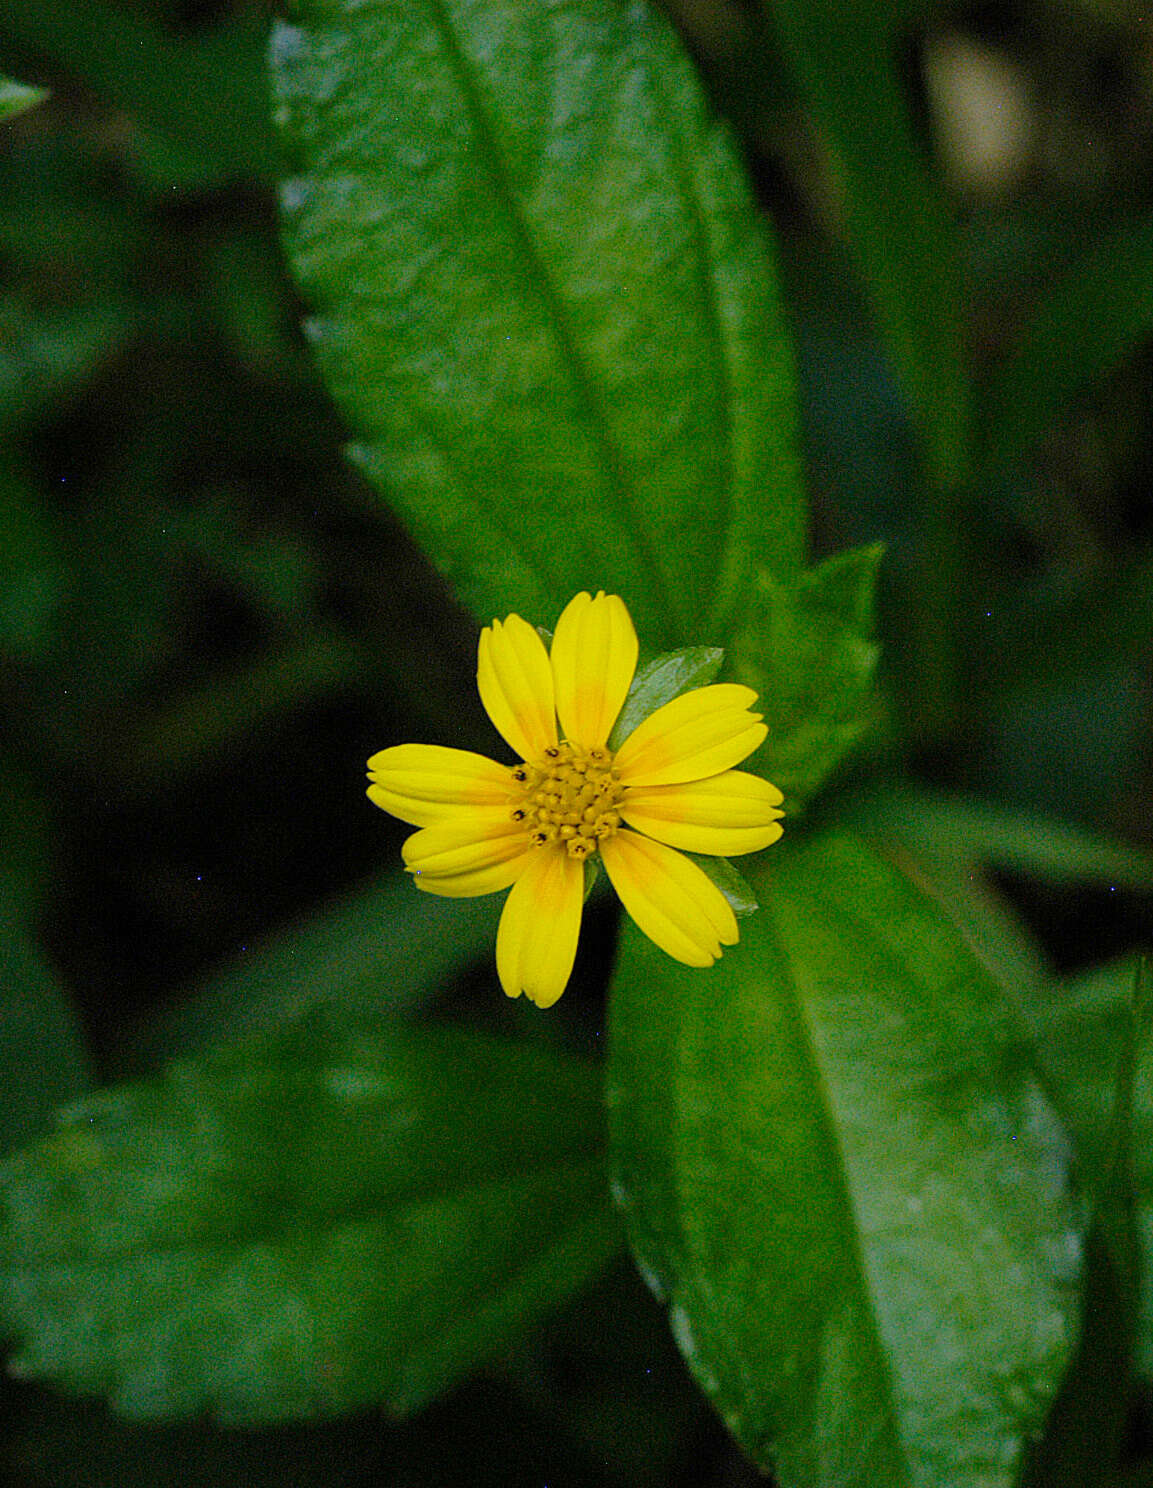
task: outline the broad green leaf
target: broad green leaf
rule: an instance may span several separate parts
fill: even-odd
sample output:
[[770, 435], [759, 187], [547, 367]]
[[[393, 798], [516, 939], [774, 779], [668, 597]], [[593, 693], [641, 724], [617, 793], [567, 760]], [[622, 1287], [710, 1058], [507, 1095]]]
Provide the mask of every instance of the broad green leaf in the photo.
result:
[[626, 928], [612, 1002], [609, 1094], [614, 1183], [639, 1261], [670, 1308], [670, 1321], [691, 1368], [746, 1451], [790, 1488], [1010, 1488], [1026, 1440], [1042, 1423], [1074, 1341], [1080, 1232], [1067, 1189], [1065, 1136], [1029, 1064], [1005, 1000], [944, 917], [911, 883], [851, 836], [835, 834], [771, 857], [756, 883], [765, 910], [742, 924], [742, 940], [709, 972], [684, 971]]
[[984, 390], [981, 408], [986, 462], [996, 466], [1022, 457], [1059, 420], [1076, 393], [1099, 382], [1122, 360], [1146, 340], [1153, 325], [1153, 216], [1122, 226], [1092, 248], [1049, 286], [1030, 314], [1015, 353], [998, 369]]
[[594, 1070], [535, 1050], [445, 1028], [375, 1036], [313, 1019], [270, 1038], [249, 1040], [173, 1066], [157, 1081], [109, 1088], [68, 1110], [57, 1134], [0, 1165], [0, 1325], [19, 1345], [11, 1370], [105, 1396], [116, 1410], [138, 1420], [209, 1414], [225, 1422], [248, 1423], [326, 1417], [375, 1404], [406, 1414], [431, 1400], [586, 1282], [617, 1249], [617, 1231], [606, 1197], [598, 1076]]
[[[1132, 1022], [1131, 1002], [1135, 972], [1133, 958], [1124, 958], [1063, 981], [1052, 982], [1038, 991], [1027, 1007], [1047, 1074], [1087, 1174], [1099, 1178], [1108, 1170], [1118, 1072], [1125, 1054], [1126, 1033]], [[1134, 1151], [1138, 1186], [1153, 1195], [1153, 1068], [1145, 1048], [1137, 1059], [1133, 1079]]]
[[876, 313], [880, 330], [924, 435], [929, 467], [939, 488], [954, 489], [965, 479], [970, 459], [971, 393], [964, 354], [962, 296], [954, 228], [941, 191], [926, 169], [924, 146], [915, 138], [910, 110], [899, 83], [900, 27], [911, 7], [867, 0], [763, 0], [810, 113], [833, 175], [832, 187]]
[[751, 192], [726, 132], [710, 114], [695, 74], [666, 21], [644, 5], [598, 0], [298, 0], [272, 40], [278, 123], [299, 167], [282, 192], [288, 256], [316, 313], [309, 326], [323, 374], [355, 431], [354, 457], [482, 621], [513, 611], [548, 625], [576, 590], [604, 588], [624, 595], [648, 646], [722, 643], [742, 605], [754, 561], [788, 577], [802, 557], [804, 513], [798, 478], [794, 375], [772, 260]]
[[875, 545], [835, 555], [788, 584], [761, 572], [753, 599], [730, 653], [735, 676], [759, 692], [759, 705], [771, 730], [752, 767], [772, 780], [785, 793], [787, 810], [793, 810], [815, 793], [867, 729], [871, 720], [871, 687], [879, 651], [872, 639], [874, 590], [882, 549]]
[[0, 123], [36, 106], [49, 96], [48, 90], [41, 87], [24, 84], [6, 77], [0, 77]]
[[683, 693], [709, 685], [716, 679], [724, 660], [724, 649], [713, 647], [689, 647], [659, 656], [637, 672], [621, 712], [610, 734], [609, 747], [616, 750], [641, 722], [656, 710]]
[[[975, 955], [1008, 997], [1018, 1003], [1047, 983], [1050, 974], [1040, 946], [1011, 902], [1001, 894], [977, 861], [937, 854], [918, 846], [911, 849], [901, 838], [872, 833], [864, 826], [861, 834], [885, 855], [893, 856], [954, 924]], [[858, 824], [851, 810], [838, 820], [854, 828]]]

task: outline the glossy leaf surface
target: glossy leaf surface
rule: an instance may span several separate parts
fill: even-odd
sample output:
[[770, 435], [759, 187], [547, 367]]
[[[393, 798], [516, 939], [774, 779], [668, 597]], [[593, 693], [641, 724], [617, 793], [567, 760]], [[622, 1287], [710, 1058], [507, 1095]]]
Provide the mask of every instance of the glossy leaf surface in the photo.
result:
[[587, 1281], [617, 1249], [618, 1231], [606, 1197], [598, 1078], [594, 1070], [535, 1051], [448, 1029], [400, 1032], [389, 1038], [335, 1031], [315, 1019], [270, 1039], [254, 1039], [172, 1067], [156, 1082], [113, 1087], [71, 1108], [57, 1134], [0, 1166], [0, 1323], [19, 1345], [10, 1367], [17, 1373], [104, 1395], [118, 1411], [137, 1420], [206, 1414], [237, 1424], [323, 1417], [378, 1403], [404, 1414], [429, 1401]]
[[617, 749], [639, 724], [652, 713], [681, 694], [710, 684], [715, 681], [725, 658], [722, 648], [706, 647], [688, 647], [656, 657], [637, 672], [619, 716], [610, 734], [609, 742], [610, 748]]
[[323, 373], [355, 432], [354, 457], [482, 621], [513, 611], [549, 625], [576, 590], [612, 589], [625, 597], [647, 646], [723, 642], [756, 560], [788, 575], [802, 555], [803, 511], [797, 476], [793, 369], [764, 230], [727, 134], [710, 115], [693, 70], [665, 20], [643, 5], [589, 0], [300, 0], [272, 40], [278, 123], [299, 167], [282, 193], [289, 258], [316, 313], [310, 328]]
[[1080, 1227], [1067, 1195], [1065, 1136], [1028, 1063], [1003, 998], [944, 917], [916, 888], [854, 838], [834, 835], [772, 859], [774, 873], [755, 882], [765, 910], [742, 924], [741, 939], [708, 974], [686, 973], [627, 931], [614, 994], [610, 1091], [616, 1188], [639, 1260], [670, 1308], [671, 1323], [690, 1366], [743, 1446], [787, 1487], [1010, 1488], [1027, 1437], [1041, 1425], [1067, 1362], [1075, 1328]]

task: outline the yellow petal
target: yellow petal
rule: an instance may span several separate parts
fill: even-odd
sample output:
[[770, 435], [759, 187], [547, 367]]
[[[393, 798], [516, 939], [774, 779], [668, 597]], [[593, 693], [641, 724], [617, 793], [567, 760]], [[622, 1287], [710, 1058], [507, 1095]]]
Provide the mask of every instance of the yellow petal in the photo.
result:
[[557, 711], [563, 735], [586, 751], [604, 746], [629, 691], [637, 661], [639, 642], [625, 603], [617, 596], [599, 592], [594, 600], [586, 591], [570, 601], [557, 622], [551, 649]]
[[411, 835], [401, 849], [407, 867], [418, 887], [428, 892], [450, 897], [471, 897], [495, 892], [511, 885], [524, 870], [533, 851], [522, 826], [511, 821], [506, 807], [464, 807], [451, 822], [431, 826]]
[[541, 1008], [550, 1007], [562, 994], [571, 974], [577, 946], [584, 898], [584, 864], [566, 853], [549, 847], [534, 850], [532, 859], [514, 885], [502, 912], [496, 943], [497, 970], [504, 990], [512, 998], [523, 993]]
[[478, 687], [481, 700], [494, 725], [522, 760], [536, 761], [546, 748], [557, 743], [552, 670], [544, 643], [531, 625], [515, 614], [481, 631], [478, 652]]
[[672, 848], [629, 831], [621, 831], [601, 842], [601, 854], [609, 877], [627, 912], [645, 934], [674, 959], [691, 966], [710, 966], [721, 954], [721, 944], [735, 944], [739, 937], [735, 916], [723, 895], [697, 865]]
[[749, 688], [735, 684], [715, 684], [683, 694], [654, 712], [637, 726], [616, 754], [615, 766], [624, 785], [631, 787], [668, 785], [704, 779], [731, 768], [749, 755], [768, 735], [760, 715], [748, 711], [758, 696]]
[[504, 805], [517, 794], [508, 768], [483, 756], [467, 751], [431, 745], [407, 744], [383, 750], [367, 761], [371, 784], [366, 792], [373, 802], [400, 819], [425, 828], [459, 816], [461, 805]]
[[761, 850], [781, 837], [781, 793], [775, 786], [757, 776], [737, 770], [729, 770], [708, 779], [675, 785], [645, 787], [627, 791], [618, 809], [624, 821], [637, 830], [675, 848], [711, 855], [734, 856]]

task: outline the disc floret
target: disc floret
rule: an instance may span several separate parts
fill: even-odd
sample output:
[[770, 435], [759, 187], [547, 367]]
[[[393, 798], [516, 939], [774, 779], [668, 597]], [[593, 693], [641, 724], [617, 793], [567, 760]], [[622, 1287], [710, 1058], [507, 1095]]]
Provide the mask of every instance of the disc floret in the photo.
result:
[[523, 793], [512, 809], [512, 820], [525, 825], [533, 847], [562, 846], [570, 857], [583, 860], [594, 854], [600, 841], [615, 834], [622, 821], [617, 807], [625, 790], [613, 765], [613, 755], [606, 747], [583, 750], [565, 739], [547, 748], [536, 763], [525, 762], [511, 771], [513, 782]]

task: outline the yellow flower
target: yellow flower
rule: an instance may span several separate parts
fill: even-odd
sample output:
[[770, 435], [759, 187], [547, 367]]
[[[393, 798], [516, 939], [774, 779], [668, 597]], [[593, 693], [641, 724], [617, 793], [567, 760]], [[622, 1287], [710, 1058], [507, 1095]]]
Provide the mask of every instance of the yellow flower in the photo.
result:
[[638, 926], [669, 955], [690, 966], [708, 967], [739, 937], [729, 902], [700, 867], [679, 851], [725, 856], [756, 852], [781, 836], [781, 792], [757, 776], [735, 769], [767, 736], [752, 689], [734, 684], [711, 685], [678, 696], [649, 715], [612, 753], [607, 741], [633, 682], [638, 652], [637, 636], [624, 602], [614, 595], [580, 593], [567, 605], [556, 626], [549, 654], [537, 630], [514, 613], [481, 632], [477, 683], [486, 712], [521, 762], [509, 767], [468, 751], [413, 743], [386, 749], [368, 761], [371, 801], [419, 829], [404, 842], [403, 857], [419, 888], [446, 896], [477, 896], [511, 887], [496, 935], [497, 969], [505, 992], [548, 1008], [561, 996], [573, 968], [583, 905], [586, 860], [598, 852], [615, 891]]

